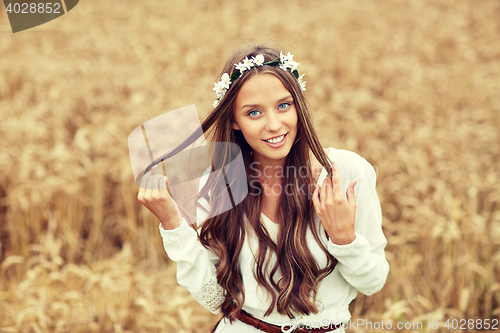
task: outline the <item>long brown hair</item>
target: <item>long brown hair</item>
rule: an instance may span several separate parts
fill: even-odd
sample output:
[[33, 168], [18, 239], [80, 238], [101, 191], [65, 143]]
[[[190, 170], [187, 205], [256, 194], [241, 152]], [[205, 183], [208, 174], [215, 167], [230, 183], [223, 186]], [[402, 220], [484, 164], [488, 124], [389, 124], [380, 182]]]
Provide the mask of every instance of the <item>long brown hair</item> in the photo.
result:
[[[224, 316], [233, 320], [244, 304], [245, 297], [239, 262], [239, 258], [246, 234], [251, 231], [258, 237], [257, 265], [254, 274], [259, 284], [271, 294], [272, 302], [265, 315], [269, 315], [276, 306], [278, 313], [287, 314], [291, 319], [297, 314], [306, 315], [319, 312], [315, 304], [317, 288], [321, 280], [333, 271], [337, 261], [327, 250], [321, 239], [314, 219], [315, 213], [310, 193], [302, 189], [311, 189], [315, 182], [310, 169], [305, 178], [294, 172], [284, 174], [283, 183], [288, 190], [280, 196], [277, 209], [277, 223], [279, 227], [277, 242], [273, 241], [261, 220], [262, 198], [262, 189], [256, 179], [255, 170], [249, 167], [252, 161], [251, 148], [239, 130], [234, 130], [231, 125], [234, 114], [234, 102], [239, 91], [246, 81], [258, 73], [267, 73], [275, 75], [283, 84], [293, 97], [297, 114], [297, 135], [286, 161], [286, 167], [296, 170], [311, 165], [309, 152], [312, 151], [317, 160], [331, 173], [330, 162], [321, 146], [313, 127], [310, 113], [305, 98], [298, 82], [290, 71], [271, 66], [258, 66], [244, 72], [240, 78], [232, 82], [224, 97], [203, 122], [201, 127], [211, 142], [235, 143], [241, 151], [245, 165], [245, 173], [248, 185], [253, 180], [252, 186], [248, 186], [248, 195], [237, 205], [225, 212], [214, 214], [217, 209], [217, 197], [224, 194], [213, 189], [223, 188], [214, 184], [224, 180], [209, 176], [206, 184], [195, 198], [196, 202], [203, 197], [209, 202], [211, 217], [204, 221], [199, 232], [199, 238], [202, 244], [216, 254], [220, 259], [217, 268], [217, 281], [226, 290], [225, 300], [221, 306]], [[250, 58], [262, 54], [267, 62], [279, 58], [280, 50], [266, 45], [254, 45], [241, 48], [227, 61], [222, 72], [231, 75], [235, 65], [246, 57]], [[234, 145], [217, 145], [212, 151], [212, 171], [217, 170], [228, 163], [238, 152], [233, 150]], [[327, 262], [326, 267], [320, 267], [308, 246], [306, 236], [309, 229], [326, 256]], [[270, 251], [276, 253], [276, 264], [268, 271]], [[274, 278], [279, 269], [282, 273], [280, 288]], [[191, 142], [204, 133], [193, 133]], [[184, 149], [188, 144], [179, 147], [177, 151]], [[177, 152], [173, 151], [169, 156]], [[234, 302], [236, 307], [232, 308]]]

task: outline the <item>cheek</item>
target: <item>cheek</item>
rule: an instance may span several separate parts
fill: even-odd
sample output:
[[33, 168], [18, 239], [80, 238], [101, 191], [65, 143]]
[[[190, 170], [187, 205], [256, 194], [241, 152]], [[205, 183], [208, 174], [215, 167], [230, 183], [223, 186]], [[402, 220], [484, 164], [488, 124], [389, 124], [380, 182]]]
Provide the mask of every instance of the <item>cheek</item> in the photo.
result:
[[257, 132], [255, 129], [255, 124], [251, 124], [248, 122], [244, 120], [240, 120], [239, 122], [240, 126], [240, 129], [243, 136], [247, 142], [253, 140], [254, 140], [255, 136], [259, 134]]
[[254, 141], [259, 139], [259, 133], [256, 129], [248, 126], [244, 132], [242, 130], [242, 132], [245, 137], [247, 141]]

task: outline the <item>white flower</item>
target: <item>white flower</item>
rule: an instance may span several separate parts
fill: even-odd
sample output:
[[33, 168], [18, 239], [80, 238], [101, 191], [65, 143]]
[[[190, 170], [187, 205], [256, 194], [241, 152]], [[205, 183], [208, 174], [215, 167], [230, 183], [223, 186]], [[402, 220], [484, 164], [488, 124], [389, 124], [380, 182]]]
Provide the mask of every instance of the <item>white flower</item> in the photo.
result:
[[300, 63], [298, 63], [294, 61], [289, 61], [287, 64], [287, 65], [290, 69], [292, 72], [297, 69], [297, 68], [299, 64]]
[[245, 64], [244, 66], [243, 62], [239, 62], [241, 63], [235, 64], [235, 68], [241, 72], [239, 73], [243, 73], [246, 69]]
[[294, 61], [293, 60], [293, 55], [289, 52], [288, 51], [288, 55], [284, 55], [280, 50], [280, 58], [281, 62], [285, 63], [290, 62]]
[[247, 56], [243, 61], [243, 65], [248, 69], [251, 69], [253, 64], [253, 60], [249, 59], [248, 58]]
[[280, 54], [280, 63], [279, 67], [285, 71], [289, 68], [291, 71], [292, 72], [298, 68], [299, 63], [293, 61], [293, 56], [290, 52], [286, 55], [284, 55], [281, 51]]
[[220, 91], [219, 82], [215, 83], [214, 82], [214, 87], [213, 89], [216, 93], [218, 96], [220, 93]]
[[218, 106], [220, 101], [221, 100], [217, 99], [213, 102], [213, 106], [214, 108]]
[[261, 54], [258, 55], [253, 58], [253, 62], [258, 66], [262, 66], [264, 62], [264, 60], [265, 60], [263, 55]]
[[280, 60], [282, 63], [286, 61], [286, 57], [282, 52], [281, 50], [280, 53]]
[[218, 98], [222, 98], [225, 94], [227, 90], [223, 88], [222, 88], [217, 92], [216, 93], [218, 97]]
[[214, 87], [213, 89], [216, 93], [218, 95], [220, 90], [218, 81], [217, 83], [214, 83]]
[[225, 73], [221, 76], [221, 78], [220, 82], [214, 83], [214, 87], [213, 89], [216, 93], [216, 94], [219, 99], [223, 97], [225, 94], [231, 83], [230, 79], [229, 74]]
[[227, 90], [224, 84], [224, 82], [220, 81], [216, 83], [215, 82], [213, 90], [215, 91], [218, 98], [220, 98], [225, 95], [226, 90]]
[[302, 74], [302, 76], [301, 74], [297, 80], [300, 85], [302, 91], [305, 91], [306, 90], [305, 85], [306, 81], [303, 82], [302, 79], [305, 74]]
[[220, 84], [226, 89], [229, 89], [229, 86], [231, 83], [230, 77], [228, 73], [224, 73], [221, 78]]

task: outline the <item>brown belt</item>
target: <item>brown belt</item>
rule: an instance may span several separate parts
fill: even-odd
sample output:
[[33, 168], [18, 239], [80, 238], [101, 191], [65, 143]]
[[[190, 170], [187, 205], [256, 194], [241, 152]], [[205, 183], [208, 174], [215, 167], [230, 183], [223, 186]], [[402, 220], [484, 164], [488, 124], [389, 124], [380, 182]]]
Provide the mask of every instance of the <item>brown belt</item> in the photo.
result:
[[[281, 326], [276, 325], [265, 322], [254, 317], [248, 313], [243, 310], [242, 309], [237, 317], [237, 319], [244, 323], [254, 327], [264, 332], [269, 333], [283, 333]], [[290, 324], [285, 327], [285, 332], [302, 333], [319, 333], [330, 332], [335, 330], [342, 326], [342, 324], [335, 325], [329, 326], [326, 328], [314, 328], [296, 327], [295, 329], [289, 330], [294, 326]], [[218, 325], [217, 324], [212, 331], [213, 333]]]

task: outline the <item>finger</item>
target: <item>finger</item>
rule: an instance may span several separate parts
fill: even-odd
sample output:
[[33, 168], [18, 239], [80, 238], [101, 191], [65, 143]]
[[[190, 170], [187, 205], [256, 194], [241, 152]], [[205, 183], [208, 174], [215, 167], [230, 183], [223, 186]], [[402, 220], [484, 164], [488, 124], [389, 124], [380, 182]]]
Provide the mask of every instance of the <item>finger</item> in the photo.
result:
[[145, 173], [142, 177], [140, 183], [140, 188], [143, 189], [146, 187], [147, 179], [149, 175], [147, 174], [149, 173]]
[[146, 184], [146, 188], [144, 194], [144, 199], [147, 201], [152, 201], [156, 200], [160, 198], [159, 183], [159, 179], [164, 176], [160, 175], [153, 175], [149, 176]]
[[168, 177], [164, 176], [162, 176], [159, 180], [159, 189], [161, 193], [168, 193], [167, 189]]
[[159, 179], [162, 179], [160, 178], [165, 177], [161, 174], [154, 174], [150, 176], [149, 175], [147, 182], [146, 189], [149, 190], [154, 191], [158, 191], [159, 189]]
[[149, 175], [147, 178], [145, 189], [148, 190], [150, 190], [154, 188], [155, 184], [154, 185], [155, 180], [153, 175]]
[[355, 205], [354, 188], [357, 183], [357, 178], [355, 178], [350, 184], [348, 187], [347, 192], [346, 190], [348, 204], [352, 206], [353, 205]]
[[323, 204], [324, 204], [327, 199], [327, 188], [330, 184], [329, 183], [328, 178], [327, 176], [324, 182], [323, 181], [323, 186], [321, 186], [320, 193], [320, 203]]
[[319, 209], [320, 205], [319, 196], [319, 186], [317, 185], [314, 190], [312, 198], [313, 202], [313, 206], [314, 205], [316, 209]]
[[162, 188], [163, 187], [161, 186], [166, 187], [166, 177], [162, 174], [156, 174], [158, 175], [154, 175], [155, 182], [155, 186], [154, 189], [160, 192], [161, 192]]
[[148, 179], [143, 176], [141, 179], [139, 187], [138, 196], [138, 200], [141, 202], [144, 196], [145, 181]]
[[333, 198], [334, 193], [333, 192], [333, 187], [332, 180], [330, 177], [326, 177], [327, 180], [325, 188], [325, 193], [326, 191], [325, 197], [325, 201], [331, 199], [329, 198]]
[[153, 174], [157, 167], [157, 165], [155, 165], [146, 173], [145, 173], [141, 179], [140, 188], [144, 189], [147, 188], [147, 181], [149, 177]]
[[332, 181], [333, 193], [338, 196], [338, 195], [342, 195], [343, 192], [342, 189], [340, 182], [339, 169], [337, 164], [334, 160], [332, 163]]

